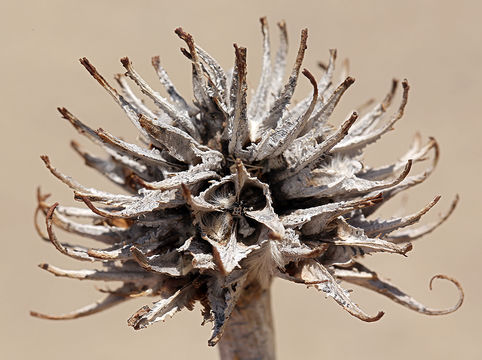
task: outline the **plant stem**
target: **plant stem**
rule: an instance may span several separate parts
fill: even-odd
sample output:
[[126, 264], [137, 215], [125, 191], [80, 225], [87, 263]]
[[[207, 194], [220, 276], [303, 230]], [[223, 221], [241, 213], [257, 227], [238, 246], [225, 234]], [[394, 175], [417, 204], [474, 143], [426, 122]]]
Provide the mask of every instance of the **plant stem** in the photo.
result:
[[222, 337], [218, 345], [220, 350], [220, 354], [221, 360], [249, 360], [261, 359], [271, 360], [275, 359], [274, 333], [271, 306], [270, 288], [262, 289], [250, 289], [242, 295], [232, 313]]

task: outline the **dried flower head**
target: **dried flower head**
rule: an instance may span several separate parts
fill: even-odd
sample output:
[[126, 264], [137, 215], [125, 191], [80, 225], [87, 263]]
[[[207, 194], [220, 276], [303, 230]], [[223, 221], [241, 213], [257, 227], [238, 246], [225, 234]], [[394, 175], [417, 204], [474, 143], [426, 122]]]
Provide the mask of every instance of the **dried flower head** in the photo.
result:
[[[50, 172], [74, 191], [75, 199], [85, 203], [87, 209], [48, 204], [47, 196], [39, 193], [37, 214], [45, 214], [48, 235], [44, 235], [61, 253], [81, 261], [98, 262], [103, 266], [98, 270], [65, 270], [44, 263], [40, 267], [55, 275], [77, 279], [120, 281], [124, 284], [116, 290], [103, 290], [109, 294], [101, 301], [68, 314], [55, 316], [31, 313], [36, 316], [51, 319], [70, 319], [92, 314], [137, 296], [153, 296], [157, 301], [151, 306], [144, 306], [129, 319], [128, 324], [136, 329], [144, 328], [198, 302], [202, 305], [203, 320], [215, 323], [209, 345], [215, 345], [230, 326], [228, 320], [233, 316], [243, 317], [259, 338], [271, 337], [259, 333], [272, 325], [254, 324], [246, 313], [251, 307], [269, 318], [269, 289], [273, 276], [312, 286], [328, 295], [353, 316], [365, 321], [379, 320], [384, 312], [370, 316], [357, 306], [339, 282], [346, 281], [375, 291], [417, 312], [433, 315], [452, 313], [462, 305], [463, 293], [457, 281], [442, 275], [434, 276], [453, 282], [461, 293], [457, 305], [442, 311], [427, 308], [358, 262], [365, 256], [379, 251], [404, 255], [412, 248], [411, 242], [432, 231], [448, 218], [457, 201], [435, 222], [409, 229], [439, 201], [439, 195], [415, 214], [387, 219], [368, 218], [391, 197], [422, 182], [434, 171], [438, 158], [438, 144], [431, 137], [425, 145], [418, 134], [407, 153], [391, 165], [373, 168], [363, 164], [363, 150], [391, 129], [402, 116], [407, 102], [409, 87], [406, 80], [402, 81], [401, 103], [391, 116], [388, 111], [399, 85], [395, 79], [387, 96], [362, 115], [354, 111], [338, 129], [327, 122], [344, 92], [355, 80], [348, 76], [338, 84], [333, 79], [336, 51], [331, 49], [328, 65], [322, 65], [323, 74], [318, 82], [307, 69], [301, 70], [308, 33], [302, 29], [298, 53], [287, 82], [283, 83], [288, 47], [285, 23], [279, 23], [280, 45], [272, 64], [267, 22], [263, 17], [261, 21], [264, 54], [259, 84], [248, 105], [246, 49], [235, 44], [235, 62], [233, 70], [227, 72], [180, 27], [174, 31], [188, 46], [181, 52], [192, 62], [193, 104], [189, 104], [177, 91], [156, 56], [151, 60], [169, 99], [152, 89], [136, 71], [128, 58], [120, 59], [127, 73], [115, 76], [121, 92], [112, 87], [85, 57], [79, 61], [121, 107], [140, 133], [140, 145], [127, 142], [102, 129], [93, 130], [64, 108], [58, 109], [77, 131], [102, 148], [108, 155], [105, 159], [89, 153], [72, 141], [72, 146], [85, 162], [124, 190], [124, 194], [114, 194], [84, 186], [53, 167], [48, 157], [41, 157]], [[99, 241], [107, 247], [96, 249], [59, 243], [53, 225], [69, 232]], [[289, 108], [300, 72], [311, 84], [313, 93]], [[156, 106], [153, 110], [136, 96], [127, 79], [131, 79]], [[429, 162], [424, 173], [409, 175], [412, 164], [420, 161]]]

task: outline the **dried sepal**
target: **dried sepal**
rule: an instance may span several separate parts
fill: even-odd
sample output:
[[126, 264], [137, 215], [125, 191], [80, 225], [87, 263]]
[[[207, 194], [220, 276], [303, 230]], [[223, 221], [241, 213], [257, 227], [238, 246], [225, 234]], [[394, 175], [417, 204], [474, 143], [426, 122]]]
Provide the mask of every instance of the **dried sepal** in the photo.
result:
[[185, 262], [181, 254], [175, 250], [162, 254], [156, 254], [148, 257], [141, 250], [134, 246], [130, 247], [130, 249], [135, 259], [141, 267], [148, 271], [171, 276], [184, 276], [191, 270], [191, 266]]
[[167, 74], [167, 73], [160, 63], [160, 56], [155, 56], [151, 59], [152, 64], [158, 75], [159, 79], [161, 83], [165, 88], [167, 92], [170, 97], [171, 101], [177, 105], [177, 107], [184, 111], [188, 114], [195, 112], [195, 111], [178, 92], [174, 85]]
[[286, 118], [282, 118], [274, 130], [264, 136], [263, 140], [257, 145], [255, 150], [256, 154], [255, 159], [259, 161], [281, 155], [292, 143], [297, 138], [309, 119], [315, 107], [318, 96], [318, 90], [316, 82], [312, 74], [308, 70], [304, 69], [302, 74], [308, 78], [313, 88], [313, 95], [311, 103], [304, 113], [299, 116], [294, 116]]
[[145, 105], [141, 99], [137, 97], [129, 85], [127, 80], [127, 76], [123, 74], [116, 74], [115, 79], [120, 87], [124, 96], [129, 103], [135, 108], [137, 113], [141, 113], [152, 118], [156, 117], [155, 113]]
[[263, 37], [263, 51], [261, 75], [259, 83], [254, 95], [249, 105], [248, 112], [248, 116], [251, 120], [251, 125], [250, 129], [253, 133], [250, 134], [251, 141], [256, 140], [256, 126], [253, 124], [260, 121], [269, 108], [268, 107], [269, 103], [267, 100], [271, 90], [272, 82], [271, 49], [268, 25], [266, 17], [260, 18], [261, 30]]
[[128, 325], [133, 327], [136, 330], [144, 328], [158, 321], [164, 321], [167, 317], [171, 317], [176, 313], [184, 308], [192, 309], [194, 303], [193, 299], [196, 289], [192, 283], [179, 289], [169, 296], [161, 299], [153, 304], [152, 308], [145, 306], [140, 309], [128, 319]]
[[332, 238], [322, 238], [321, 240], [325, 242], [332, 243], [336, 245], [349, 247], [362, 248], [364, 253], [375, 252], [379, 252], [396, 253], [404, 255], [412, 249], [412, 245], [409, 243], [402, 245], [398, 245], [382, 239], [368, 237], [361, 228], [357, 228], [348, 224], [344, 219], [340, 217], [336, 221], [334, 226], [336, 226], [336, 235]]
[[184, 130], [194, 137], [198, 137], [198, 133], [188, 116], [184, 113], [176, 109], [159, 94], [150, 88], [150, 87], [140, 75], [135, 71], [129, 58], [126, 57], [121, 59], [121, 63], [127, 69], [126, 75], [132, 79], [140, 88], [143, 93], [153, 100], [156, 105], [167, 115], [171, 118], [173, 122], [179, 125]]
[[378, 140], [382, 135], [391, 130], [396, 122], [402, 118], [408, 99], [409, 86], [407, 80], [403, 80], [402, 83], [403, 91], [402, 100], [398, 110], [387, 123], [380, 127], [372, 130], [372, 126], [369, 127], [359, 135], [355, 135], [349, 136], [333, 148], [334, 152], [355, 154], [361, 151], [366, 146]]
[[83, 270], [65, 270], [49, 264], [40, 264], [39, 267], [58, 277], [64, 277], [72, 279], [83, 280], [106, 281], [122, 281], [128, 283], [132, 283], [136, 282], [140, 283], [144, 282], [147, 283], [152, 282], [152, 275], [143, 271], [141, 269], [137, 269], [137, 271], [123, 271], [119, 270], [115, 271]]
[[91, 315], [108, 309], [121, 303], [129, 300], [129, 298], [112, 294], [103, 299], [96, 302], [92, 304], [87, 305], [81, 308], [71, 312], [65, 314], [59, 315], [51, 315], [38, 312], [34, 311], [30, 311], [30, 315], [39, 318], [51, 320], [69, 320]]
[[53, 213], [58, 205], [58, 203], [54, 203], [48, 211], [46, 215], [46, 225], [49, 238], [51, 242], [59, 252], [63, 254], [78, 260], [87, 261], [95, 261], [95, 258], [93, 258], [87, 254], [87, 249], [79, 247], [73, 247], [69, 245], [61, 244], [58, 240], [52, 226], [52, 219]]
[[379, 293], [387, 297], [401, 305], [420, 313], [428, 315], [442, 315], [449, 314], [457, 310], [463, 304], [464, 294], [462, 287], [458, 281], [445, 275], [436, 275], [432, 277], [429, 283], [430, 290], [432, 290], [432, 284], [435, 279], [444, 279], [455, 285], [459, 293], [459, 298], [456, 304], [449, 308], [440, 310], [427, 307], [403, 292], [389, 282], [385, 280], [380, 279], [376, 273], [359, 264], [355, 264], [351, 269], [335, 269], [335, 275], [340, 279], [360, 286]]
[[273, 104], [259, 127], [259, 133], [275, 127], [282, 116], [285, 110], [290, 103], [296, 87], [299, 73], [304, 57], [305, 51], [307, 47], [308, 30], [304, 28], [301, 32], [299, 48], [295, 62], [289, 78], [284, 88]]
[[295, 175], [305, 168], [311, 165], [315, 165], [324, 156], [329, 153], [332, 148], [342, 139], [347, 135], [348, 131], [358, 118], [358, 114], [354, 111], [350, 116], [341, 126], [338, 130], [334, 132], [328, 137], [319, 143], [316, 142], [311, 132], [297, 139], [292, 145], [283, 155], [288, 164], [288, 170], [276, 175], [275, 181], [280, 181]]
[[424, 215], [440, 200], [440, 196], [437, 196], [429, 203], [423, 208], [414, 214], [401, 217], [394, 218], [389, 220], [383, 220], [375, 219], [377, 220], [355, 219], [354, 221], [350, 221], [351, 224], [363, 229], [364, 232], [369, 236], [375, 236], [380, 237], [390, 233], [396, 229], [400, 229], [404, 227], [412, 225], [419, 221], [423, 215]]
[[243, 292], [245, 283], [247, 279], [247, 274], [243, 271], [232, 272], [229, 276], [224, 277], [218, 276], [213, 278], [207, 283], [208, 289], [207, 299], [208, 299], [213, 320], [213, 329], [211, 337], [207, 343], [211, 346], [215, 346], [223, 334], [223, 333], [230, 316], [236, 305], [238, 299]]
[[428, 224], [422, 225], [418, 227], [405, 229], [390, 233], [387, 237], [388, 240], [395, 243], [403, 243], [415, 240], [433, 231], [446, 221], [454, 211], [459, 200], [459, 196], [457, 195], [451, 204], [450, 208], [444, 213], [439, 216], [439, 219]]
[[340, 286], [330, 272], [321, 264], [315, 260], [310, 259], [305, 261], [297, 267], [296, 271], [292, 276], [300, 279], [302, 283], [313, 286], [318, 290], [324, 292], [326, 295], [331, 297], [350, 314], [366, 322], [371, 322], [379, 320], [384, 314], [382, 311], [373, 316], [368, 315], [353, 302], [350, 298], [347, 291]]
[[235, 64], [234, 75], [236, 78], [230, 90], [230, 105], [231, 105], [229, 122], [232, 129], [228, 147], [228, 152], [235, 156], [240, 156], [243, 154], [242, 149], [248, 139], [247, 105], [247, 77], [246, 48], [239, 47], [234, 43], [235, 53]]
[[308, 235], [316, 234], [321, 232], [333, 221], [337, 218], [352, 211], [372, 206], [383, 201], [381, 194], [375, 196], [371, 196], [349, 201], [344, 201], [332, 203], [310, 208], [300, 209], [281, 217], [281, 221], [285, 227], [294, 228], [300, 228], [303, 234]]

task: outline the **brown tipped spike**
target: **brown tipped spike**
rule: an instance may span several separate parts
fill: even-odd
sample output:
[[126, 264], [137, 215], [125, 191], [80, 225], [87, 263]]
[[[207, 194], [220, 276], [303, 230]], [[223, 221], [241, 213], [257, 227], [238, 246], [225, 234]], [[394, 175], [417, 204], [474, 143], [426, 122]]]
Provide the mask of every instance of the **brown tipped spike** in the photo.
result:
[[124, 57], [120, 59], [121, 64], [127, 69], [131, 64], [131, 63], [128, 57]]
[[389, 92], [386, 96], [382, 103], [382, 108], [385, 112], [388, 107], [389, 107], [394, 96], [398, 87], [398, 80], [394, 78], [393, 80], [392, 78], [392, 83], [391, 88]]
[[316, 80], [310, 71], [305, 68], [305, 69], [302, 70], [302, 74], [309, 79], [310, 82], [314, 88], [316, 93], [318, 93], [317, 84]]
[[92, 76], [97, 76], [97, 72], [96, 68], [90, 63], [90, 61], [85, 57], [79, 59], [80, 62]]
[[85, 68], [102, 86], [113, 90], [112, 88], [107, 82], [104, 77], [100, 75], [96, 68], [92, 65], [88, 59], [84, 57], [80, 59], [80, 62]]
[[349, 76], [344, 80], [344, 84], [347, 86], [348, 86], [352, 85], [355, 81], [355, 78]]
[[383, 317], [385, 313], [383, 311], [379, 311], [376, 316], [372, 317], [374, 318], [362, 319], [363, 320], [367, 322], [374, 322], [379, 320]]
[[462, 287], [460, 283], [455, 279], [445, 275], [439, 274], [432, 277], [429, 283], [429, 289], [432, 290], [432, 285], [434, 280], [437, 279], [444, 279], [449, 281], [453, 283], [457, 288], [459, 292], [459, 299], [457, 303], [451, 308], [444, 312], [441, 312], [442, 314], [447, 313], [453, 312], [460, 308], [463, 304], [465, 295]]
[[158, 67], [160, 64], [160, 56], [153, 56], [151, 59], [151, 63], [154, 67]]

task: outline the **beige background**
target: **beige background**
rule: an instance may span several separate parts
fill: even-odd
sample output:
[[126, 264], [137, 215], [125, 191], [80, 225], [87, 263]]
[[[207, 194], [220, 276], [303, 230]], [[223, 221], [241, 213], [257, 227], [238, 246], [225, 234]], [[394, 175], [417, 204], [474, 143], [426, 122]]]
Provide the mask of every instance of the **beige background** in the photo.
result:
[[[3, 1], [0, 6], [1, 68], [1, 135], [2, 157], [1, 216], [2, 222], [0, 358], [5, 359], [88, 359], [112, 358], [215, 359], [218, 353], [206, 345], [211, 326], [201, 327], [199, 310], [179, 313], [175, 318], [137, 333], [126, 326], [126, 318], [150, 298], [128, 303], [101, 314], [75, 321], [51, 322], [28, 317], [29, 309], [53, 313], [68, 311], [97, 299], [94, 284], [55, 278], [37, 268], [36, 263], [45, 262], [76, 269], [83, 265], [64, 257], [38, 238], [32, 226], [35, 186], [54, 193], [53, 199], [66, 204], [73, 202], [71, 193], [54, 179], [43, 166], [38, 155], [47, 153], [56, 166], [87, 184], [112, 189], [91, 170], [85, 168], [69, 146], [70, 139], [84, 140], [56, 113], [56, 106], [65, 106], [94, 128], [101, 126], [115, 134], [134, 139], [134, 131], [126, 117], [76, 60], [86, 55], [106, 77], [122, 70], [118, 58], [129, 55], [139, 71], [156, 85], [150, 62], [151, 55], [160, 55], [163, 64], [184, 94], [191, 94], [188, 63], [178, 50], [183, 44], [172, 32], [179, 25], [194, 34], [196, 40], [227, 68], [233, 63], [233, 41], [247, 47], [250, 85], [255, 86], [259, 72], [261, 45], [258, 17], [267, 14], [275, 40], [276, 20], [287, 20], [293, 60], [301, 27], [309, 27], [309, 46], [304, 66], [319, 74], [315, 61], [328, 58], [328, 48], [337, 47], [341, 58], [351, 58], [351, 73], [357, 80], [334, 115], [334, 123], [339, 123], [352, 108], [371, 97], [382, 98], [392, 77], [407, 77], [412, 85], [407, 114], [391, 133], [368, 150], [367, 163], [378, 164], [394, 160], [407, 148], [413, 134], [418, 130], [425, 136], [434, 136], [441, 144], [442, 156], [437, 171], [427, 182], [410, 192], [405, 212], [418, 209], [439, 193], [444, 196], [426, 222], [448, 207], [457, 192], [462, 201], [450, 220], [434, 233], [416, 243], [408, 258], [392, 255], [373, 256], [364, 262], [428, 305], [442, 307], [457, 301], [454, 289], [448, 284], [436, 282], [434, 292], [428, 292], [428, 281], [433, 274], [444, 273], [460, 279], [466, 291], [466, 303], [456, 314], [431, 318], [411, 312], [375, 294], [356, 288], [353, 298], [371, 313], [383, 308], [387, 315], [377, 323], [367, 324], [353, 318], [317, 291], [275, 280], [273, 298], [279, 359], [309, 358], [366, 359], [482, 359], [480, 331], [482, 294], [480, 257], [482, 246], [480, 227], [482, 216], [480, 181], [482, 150], [480, 111], [482, 79], [481, 10], [477, 1], [243, 1], [39, 1]], [[384, 211], [385, 215], [399, 211], [406, 198], [399, 196]], [[303, 79], [295, 97], [299, 99], [309, 88]]]

